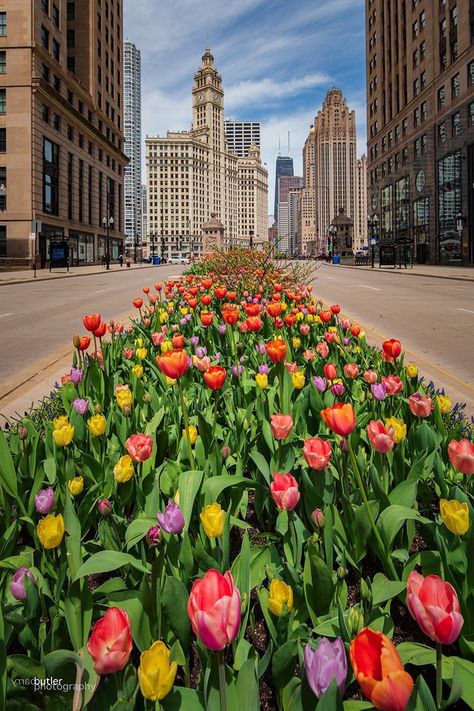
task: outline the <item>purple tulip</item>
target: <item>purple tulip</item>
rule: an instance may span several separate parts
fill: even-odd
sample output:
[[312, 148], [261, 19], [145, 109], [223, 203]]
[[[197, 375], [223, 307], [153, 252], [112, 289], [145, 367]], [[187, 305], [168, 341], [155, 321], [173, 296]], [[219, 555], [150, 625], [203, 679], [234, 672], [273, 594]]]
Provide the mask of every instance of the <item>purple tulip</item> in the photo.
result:
[[157, 520], [162, 530], [170, 534], [180, 534], [184, 527], [185, 523], [183, 514], [178, 505], [171, 500], [169, 500], [165, 510], [163, 513], [157, 513]]
[[78, 414], [82, 416], [83, 415], [87, 412], [89, 408], [89, 404], [87, 400], [78, 398], [76, 398], [73, 402], [73, 406], [75, 410]]
[[219, 334], [224, 335], [226, 332], [226, 325], [224, 324], [219, 324], [217, 328]]
[[343, 395], [345, 391], [345, 386], [341, 383], [335, 383], [335, 384], [331, 386], [331, 391], [335, 396], [339, 397]]
[[159, 545], [161, 536], [161, 528], [157, 525], [153, 525], [155, 526], [150, 527], [146, 535], [146, 540], [150, 547], [155, 547]]
[[79, 368], [72, 368], [70, 372], [70, 374], [71, 380], [74, 385], [76, 385], [82, 381], [83, 377], [83, 370]]
[[371, 385], [371, 390], [372, 394], [377, 400], [382, 401], [385, 399], [386, 395], [386, 389], [384, 384], [380, 383], [374, 383], [372, 384]]
[[320, 392], [324, 392], [326, 389], [327, 383], [326, 378], [318, 376], [314, 376], [312, 380], [313, 383], [316, 389]]
[[199, 336], [191, 336], [189, 340], [190, 345], [194, 346], [198, 345], [199, 341]]
[[197, 357], [201, 359], [202, 358], [206, 355], [207, 355], [207, 349], [204, 345], [203, 347], [199, 346], [201, 347], [196, 348], [196, 353]]
[[346, 337], [346, 338], [343, 339], [343, 344], [346, 346], [350, 344], [351, 339]]
[[231, 369], [232, 377], [238, 378], [242, 373], [243, 371], [243, 367], [240, 365], [232, 365]]
[[268, 374], [269, 372], [269, 368], [267, 364], [262, 364], [258, 366], [258, 370], [259, 374]]
[[97, 503], [97, 509], [101, 516], [108, 516], [112, 511], [112, 506], [109, 500], [102, 498], [104, 499], [100, 499]]
[[335, 679], [341, 695], [343, 696], [348, 669], [346, 653], [342, 639], [338, 638], [332, 642], [328, 638], [323, 638], [315, 651], [308, 642], [305, 648], [304, 654], [306, 678], [310, 687], [317, 698], [321, 697], [329, 687], [333, 679]]
[[39, 491], [35, 496], [35, 507], [37, 512], [41, 514], [46, 515], [50, 513], [54, 505], [54, 491], [52, 487], [48, 487]]
[[221, 354], [218, 352], [217, 352], [212, 356], [212, 360], [215, 361], [219, 362], [220, 358], [221, 358]]
[[29, 577], [32, 582], [36, 582], [34, 577], [32, 573], [28, 568], [24, 567], [19, 567], [16, 571], [14, 575], [10, 584], [10, 591], [13, 596], [18, 600], [25, 600], [27, 596], [25, 586], [25, 576]]
[[179, 320], [181, 326], [185, 326], [187, 323], [187, 321], [185, 317], [180, 318], [180, 322]]
[[261, 343], [262, 344], [256, 344], [256, 348], [257, 352], [261, 355], [265, 355], [266, 351], [266, 347], [265, 344]]

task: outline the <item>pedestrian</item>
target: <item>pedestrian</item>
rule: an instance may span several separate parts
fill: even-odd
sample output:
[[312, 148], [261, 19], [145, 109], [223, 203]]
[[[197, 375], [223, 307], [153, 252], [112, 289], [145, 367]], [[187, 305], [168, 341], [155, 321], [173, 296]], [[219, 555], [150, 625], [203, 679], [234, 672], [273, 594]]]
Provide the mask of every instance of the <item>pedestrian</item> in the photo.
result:
[[104, 254], [103, 254], [101, 258], [101, 262], [103, 267], [105, 267], [106, 263], [106, 258]]
[[119, 256], [119, 259], [120, 267], [123, 267], [123, 256], [122, 252]]

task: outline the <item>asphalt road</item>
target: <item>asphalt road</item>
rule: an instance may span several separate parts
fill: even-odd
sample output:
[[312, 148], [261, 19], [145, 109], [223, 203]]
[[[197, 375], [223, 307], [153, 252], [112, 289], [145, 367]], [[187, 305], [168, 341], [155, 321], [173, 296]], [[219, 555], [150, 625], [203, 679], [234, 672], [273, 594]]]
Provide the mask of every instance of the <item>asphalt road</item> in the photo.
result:
[[[470, 413], [474, 415], [474, 283], [437, 278], [374, 271], [350, 269], [322, 264], [316, 271], [313, 293], [328, 303], [339, 303], [346, 315], [362, 324], [370, 341], [379, 344], [386, 338], [395, 337], [400, 339], [406, 351], [406, 359], [416, 362], [424, 375], [446, 389], [453, 400], [467, 402]], [[154, 284], [182, 271], [183, 267], [170, 265], [140, 270], [119, 270], [74, 278], [5, 286], [0, 286], [0, 400], [24, 392], [34, 380], [39, 388], [52, 373], [70, 362], [71, 338], [75, 332], [83, 333], [81, 317], [86, 313], [100, 312], [104, 320], [125, 318], [135, 312], [131, 301], [140, 295], [142, 286]]]

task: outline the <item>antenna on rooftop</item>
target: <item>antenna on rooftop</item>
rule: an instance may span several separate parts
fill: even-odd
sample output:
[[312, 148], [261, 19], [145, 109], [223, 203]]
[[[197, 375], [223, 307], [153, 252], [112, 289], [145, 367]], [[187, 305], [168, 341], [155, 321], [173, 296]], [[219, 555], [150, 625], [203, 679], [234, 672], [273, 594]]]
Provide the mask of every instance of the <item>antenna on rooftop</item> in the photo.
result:
[[279, 144], [278, 155], [281, 156], [281, 139], [279, 135]]
[[288, 156], [290, 156], [290, 131], [288, 131]]

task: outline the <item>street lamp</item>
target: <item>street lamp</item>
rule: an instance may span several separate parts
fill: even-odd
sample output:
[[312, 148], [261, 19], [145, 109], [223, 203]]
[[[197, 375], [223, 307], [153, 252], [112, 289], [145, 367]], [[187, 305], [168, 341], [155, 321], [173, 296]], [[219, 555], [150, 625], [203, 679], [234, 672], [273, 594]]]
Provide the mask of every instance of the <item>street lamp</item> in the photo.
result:
[[337, 234], [337, 229], [335, 225], [331, 225], [328, 230], [328, 251], [329, 259], [331, 259], [331, 252], [334, 256], [336, 250], [337, 242], [336, 238]]
[[249, 247], [252, 251], [253, 247], [253, 239], [254, 231], [253, 229], [249, 229]]
[[377, 241], [377, 236], [378, 218], [376, 214], [374, 214], [373, 217], [368, 216], [368, 223], [369, 233], [371, 233], [370, 241], [371, 249], [371, 268], [374, 268], [375, 264], [375, 248]]
[[152, 251], [152, 263], [154, 262], [155, 250], [155, 240], [156, 234], [153, 230], [150, 235]]
[[106, 269], [109, 270], [110, 266], [110, 229], [113, 227], [114, 219], [111, 215], [108, 219], [104, 217], [102, 221], [102, 225], [106, 232]]

